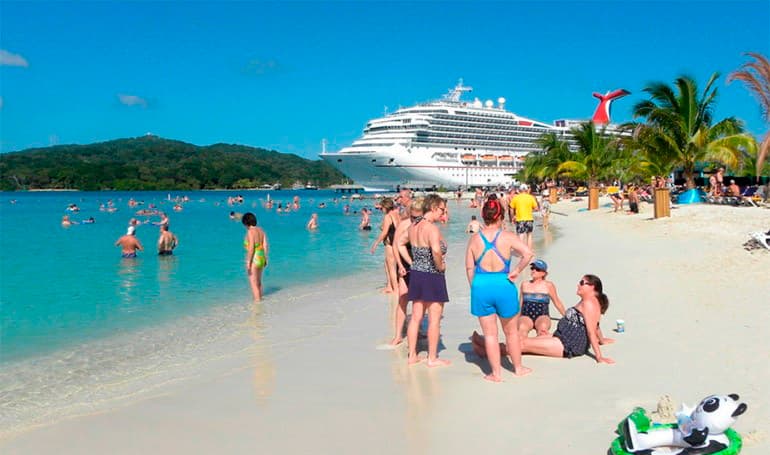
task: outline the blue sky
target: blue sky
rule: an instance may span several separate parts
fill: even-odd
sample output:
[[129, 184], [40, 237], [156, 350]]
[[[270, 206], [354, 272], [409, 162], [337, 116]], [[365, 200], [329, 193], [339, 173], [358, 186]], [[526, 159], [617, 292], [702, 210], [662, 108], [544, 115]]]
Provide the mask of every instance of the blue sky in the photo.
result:
[[734, 116], [744, 120], [749, 131], [756, 134], [766, 131], [756, 102], [740, 83], [726, 84], [724, 77], [746, 60], [740, 53], [753, 50], [770, 56], [770, 1], [648, 2], [604, 1], [574, 2], [281, 2], [15, 2], [2, 0], [0, 14], [0, 152], [54, 144], [88, 143], [151, 133], [200, 145], [222, 142], [253, 145], [316, 159], [325, 137], [330, 151], [351, 144], [368, 120], [392, 109], [440, 97], [462, 77], [481, 100], [506, 97], [508, 110], [548, 123], [558, 118], [588, 118], [596, 106], [590, 93], [624, 87], [634, 94], [613, 105], [613, 121], [629, 120], [632, 105], [645, 96], [640, 90], [651, 81], [671, 81], [680, 74], [694, 75], [703, 84], [712, 71], [722, 72], [717, 117]]

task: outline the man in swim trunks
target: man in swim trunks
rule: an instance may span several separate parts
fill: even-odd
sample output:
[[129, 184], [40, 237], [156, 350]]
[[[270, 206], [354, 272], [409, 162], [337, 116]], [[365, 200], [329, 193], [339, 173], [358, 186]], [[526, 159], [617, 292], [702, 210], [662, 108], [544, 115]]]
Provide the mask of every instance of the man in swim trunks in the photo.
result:
[[514, 196], [510, 202], [510, 206], [513, 212], [515, 223], [516, 231], [522, 241], [532, 250], [532, 235], [534, 224], [533, 212], [539, 209], [539, 205], [535, 197], [531, 195], [527, 184], [521, 184], [519, 188], [519, 193]]
[[115, 242], [115, 246], [120, 246], [122, 249], [122, 258], [137, 258], [137, 251], [144, 250], [140, 242], [135, 236], [135, 232], [136, 228], [133, 226], [129, 226], [126, 234], [122, 236]]
[[160, 236], [158, 242], [158, 255], [163, 256], [169, 256], [173, 254], [173, 250], [178, 244], [178, 239], [173, 233], [169, 231], [168, 223], [160, 226]]

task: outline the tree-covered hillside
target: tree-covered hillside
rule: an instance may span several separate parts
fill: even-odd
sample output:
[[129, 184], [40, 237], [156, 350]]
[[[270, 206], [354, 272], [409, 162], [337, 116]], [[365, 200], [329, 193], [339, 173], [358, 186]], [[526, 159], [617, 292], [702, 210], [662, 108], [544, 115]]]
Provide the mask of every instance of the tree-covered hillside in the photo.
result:
[[297, 181], [310, 182], [321, 187], [342, 182], [344, 176], [322, 160], [308, 160], [293, 154], [288, 154], [240, 145], [218, 144], [203, 147], [153, 136], [138, 137], [85, 145], [64, 145], [0, 154], [0, 190], [56, 189], [103, 190], [167, 190], [229, 188], [251, 188], [266, 184], [280, 183], [285, 187]]

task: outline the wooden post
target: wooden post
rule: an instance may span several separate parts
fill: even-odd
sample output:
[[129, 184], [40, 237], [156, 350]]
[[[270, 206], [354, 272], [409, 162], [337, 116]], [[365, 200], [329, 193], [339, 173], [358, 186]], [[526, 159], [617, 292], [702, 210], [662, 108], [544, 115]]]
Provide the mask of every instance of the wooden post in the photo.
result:
[[670, 217], [670, 193], [669, 189], [665, 188], [656, 188], [654, 191], [654, 218]]
[[593, 210], [598, 209], [599, 205], [599, 188], [593, 187], [589, 189], [588, 210]]

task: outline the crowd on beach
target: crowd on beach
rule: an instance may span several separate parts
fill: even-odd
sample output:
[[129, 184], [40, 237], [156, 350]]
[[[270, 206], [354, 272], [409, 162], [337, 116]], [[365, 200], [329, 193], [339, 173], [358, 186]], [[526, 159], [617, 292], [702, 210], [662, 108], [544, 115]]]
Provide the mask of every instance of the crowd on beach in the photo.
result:
[[[615, 363], [612, 359], [603, 355], [600, 346], [614, 341], [602, 334], [598, 322], [610, 304], [599, 277], [589, 274], [580, 277], [576, 292], [581, 301], [566, 310], [552, 281], [547, 280], [548, 266], [544, 260], [535, 258], [532, 242], [535, 213], [540, 212], [545, 230], [550, 207], [547, 192], [539, 202], [528, 185], [523, 184], [508, 191], [486, 193], [478, 188], [470, 202], [471, 208], [480, 208], [481, 220], [473, 216], [466, 231], [470, 234], [465, 256], [465, 269], [470, 289], [470, 313], [479, 319], [481, 334], [474, 332], [470, 338], [476, 354], [488, 359], [492, 372], [483, 378], [493, 382], [503, 381], [501, 356], [509, 356], [516, 376], [528, 375], [532, 370], [522, 364], [522, 353], [564, 358], [572, 358], [587, 354], [590, 347], [598, 363]], [[369, 250], [373, 254], [381, 242], [384, 246], [385, 292], [397, 295], [398, 300], [393, 317], [393, 336], [389, 345], [394, 348], [404, 343], [403, 328], [406, 322], [407, 363], [411, 365], [423, 362], [429, 367], [447, 366], [451, 362], [439, 357], [440, 325], [444, 306], [449, 300], [445, 276], [447, 244], [438, 225], [448, 219], [447, 200], [435, 193], [416, 200], [408, 189], [402, 189], [395, 198], [384, 198], [378, 206], [383, 213], [380, 233]], [[427, 358], [418, 357], [418, 338], [423, 320], [427, 315]], [[550, 304], [555, 306], [561, 316], [555, 331], [551, 333]], [[528, 267], [531, 279], [522, 282], [520, 291], [515, 282]], [[499, 343], [499, 323], [504, 334], [505, 344]], [[411, 315], [407, 311], [411, 301]]]

